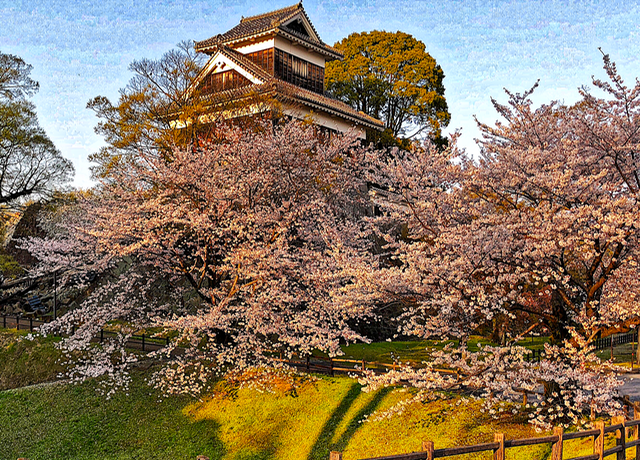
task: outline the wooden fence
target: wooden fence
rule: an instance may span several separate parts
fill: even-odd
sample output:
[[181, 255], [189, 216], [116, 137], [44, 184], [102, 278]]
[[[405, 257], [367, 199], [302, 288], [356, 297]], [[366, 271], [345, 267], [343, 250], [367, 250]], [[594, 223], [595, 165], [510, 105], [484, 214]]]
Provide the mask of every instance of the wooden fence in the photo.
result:
[[[532, 438], [506, 440], [504, 433], [494, 433], [494, 442], [461, 447], [455, 447], [436, 449], [433, 442], [429, 441], [423, 442], [421, 451], [398, 455], [370, 458], [365, 460], [432, 460], [438, 458], [451, 458], [465, 454], [485, 452], [491, 452], [494, 460], [505, 460], [507, 451], [511, 448], [544, 444], [551, 444], [551, 455], [548, 460], [601, 460], [614, 455], [616, 460], [624, 460], [633, 458], [640, 460], [640, 406], [636, 402], [633, 407], [633, 420], [626, 421], [624, 416], [613, 417], [609, 426], [605, 426], [604, 421], [596, 421], [592, 430], [564, 433], [563, 428], [555, 428], [552, 435]], [[593, 438], [593, 454], [578, 457], [564, 458], [564, 441]], [[605, 437], [609, 434], [615, 436], [615, 446], [605, 449]], [[342, 460], [342, 452], [330, 452], [330, 460]], [[629, 449], [633, 449], [632, 456], [627, 457]]]
[[[324, 373], [333, 376], [338, 373], [344, 374], [358, 372], [365, 370], [371, 370], [377, 373], [384, 373], [390, 370], [396, 370], [400, 365], [396, 363], [384, 363], [375, 361], [335, 358], [312, 356], [307, 355], [303, 357], [294, 355], [293, 359], [278, 359], [281, 361], [298, 369], [309, 372]], [[456, 371], [449, 371], [453, 373]]]

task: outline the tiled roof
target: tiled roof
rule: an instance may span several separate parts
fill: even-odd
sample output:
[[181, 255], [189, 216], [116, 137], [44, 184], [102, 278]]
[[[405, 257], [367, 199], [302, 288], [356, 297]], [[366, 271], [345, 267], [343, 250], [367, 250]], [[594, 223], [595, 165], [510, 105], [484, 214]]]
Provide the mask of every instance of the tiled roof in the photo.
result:
[[383, 130], [384, 126], [383, 122], [356, 110], [342, 102], [316, 93], [272, 77], [266, 84], [255, 84], [211, 94], [205, 97], [204, 102], [215, 105], [242, 99], [256, 95], [270, 96], [280, 100], [303, 104], [313, 109], [335, 114], [371, 128]]
[[229, 44], [241, 40], [253, 37], [271, 34], [289, 34], [295, 39], [305, 44], [310, 45], [318, 51], [323, 52], [331, 57], [338, 59], [342, 59], [342, 54], [334, 48], [319, 40], [317, 40], [310, 36], [306, 36], [284, 26], [283, 23], [300, 13], [305, 17], [311, 26], [316, 36], [318, 36], [317, 32], [305, 12], [301, 2], [288, 7], [259, 15], [254, 16], [241, 19], [240, 24], [226, 32], [195, 43], [195, 47], [196, 51], [203, 51], [208, 50], [218, 44]]
[[265, 82], [274, 77], [271, 74], [247, 58], [242, 54], [227, 46], [221, 45], [219, 48], [222, 54], [227, 57], [249, 73]]
[[355, 109], [343, 102], [314, 92], [294, 85], [290, 83], [280, 80], [274, 79], [278, 94], [291, 98], [306, 105], [317, 106], [325, 110], [336, 112], [342, 116], [346, 116], [380, 129], [384, 128], [384, 123], [381, 121]]

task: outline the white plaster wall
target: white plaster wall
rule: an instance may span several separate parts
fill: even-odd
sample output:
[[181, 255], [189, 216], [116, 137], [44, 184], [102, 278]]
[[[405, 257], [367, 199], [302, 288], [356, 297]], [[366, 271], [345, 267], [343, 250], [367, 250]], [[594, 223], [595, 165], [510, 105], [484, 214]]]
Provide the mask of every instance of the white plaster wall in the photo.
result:
[[302, 106], [293, 106], [287, 105], [283, 107], [283, 111], [285, 114], [295, 118], [303, 120], [309, 116], [311, 116], [315, 123], [342, 133], [349, 131], [355, 127], [358, 138], [362, 139], [366, 139], [366, 132], [364, 127], [358, 126], [344, 119], [338, 118], [326, 113], [312, 111], [306, 107]]
[[243, 46], [238, 48], [233, 48], [237, 51], [243, 54], [247, 54], [275, 47], [274, 46], [274, 37], [269, 39]]
[[294, 44], [290, 41], [277, 35], [275, 38], [275, 47], [290, 54], [324, 68], [325, 66], [325, 57], [299, 44]]

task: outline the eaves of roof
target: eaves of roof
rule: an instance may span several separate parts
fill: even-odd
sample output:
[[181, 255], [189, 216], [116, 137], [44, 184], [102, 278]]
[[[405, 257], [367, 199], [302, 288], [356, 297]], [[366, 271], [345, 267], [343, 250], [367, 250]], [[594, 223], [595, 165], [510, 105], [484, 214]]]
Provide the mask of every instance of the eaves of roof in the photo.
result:
[[380, 120], [376, 119], [356, 110], [344, 103], [277, 79], [272, 77], [266, 84], [255, 84], [211, 94], [204, 97], [203, 102], [211, 106], [215, 106], [228, 102], [238, 101], [255, 96], [269, 96], [279, 100], [301, 104], [318, 111], [325, 112], [351, 121], [369, 128], [383, 131], [384, 123]]
[[314, 92], [274, 78], [273, 83], [276, 87], [277, 96], [288, 98], [296, 102], [339, 116], [364, 125], [370, 128], [382, 131], [384, 128], [384, 122], [354, 109], [350, 106], [343, 102]]

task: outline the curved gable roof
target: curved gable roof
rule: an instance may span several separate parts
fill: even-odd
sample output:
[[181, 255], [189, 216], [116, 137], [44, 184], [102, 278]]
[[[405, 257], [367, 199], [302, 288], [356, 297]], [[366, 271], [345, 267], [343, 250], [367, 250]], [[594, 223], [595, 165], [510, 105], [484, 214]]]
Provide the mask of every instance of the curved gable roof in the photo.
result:
[[[331, 59], [342, 59], [343, 55], [334, 48], [321, 41], [317, 32], [304, 10], [301, 2], [294, 5], [274, 11], [241, 19], [238, 25], [226, 32], [195, 43], [196, 51], [209, 53], [216, 45], [233, 43], [254, 37], [264, 36], [270, 34], [281, 35], [310, 46], [315, 50], [325, 55]], [[286, 23], [297, 16], [301, 17], [303, 23], [311, 28], [309, 35], [302, 34], [288, 27]]]

